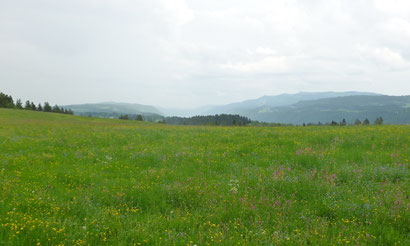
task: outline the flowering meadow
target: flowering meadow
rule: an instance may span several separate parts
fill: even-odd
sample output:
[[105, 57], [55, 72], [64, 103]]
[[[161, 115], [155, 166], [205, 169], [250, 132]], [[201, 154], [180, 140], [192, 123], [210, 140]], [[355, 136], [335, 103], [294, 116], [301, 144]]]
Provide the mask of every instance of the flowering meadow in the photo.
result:
[[20, 110], [0, 109], [0, 245], [280, 245], [410, 245], [409, 181], [410, 125], [361, 126], [251, 127], [172, 126], [152, 123], [83, 117]]

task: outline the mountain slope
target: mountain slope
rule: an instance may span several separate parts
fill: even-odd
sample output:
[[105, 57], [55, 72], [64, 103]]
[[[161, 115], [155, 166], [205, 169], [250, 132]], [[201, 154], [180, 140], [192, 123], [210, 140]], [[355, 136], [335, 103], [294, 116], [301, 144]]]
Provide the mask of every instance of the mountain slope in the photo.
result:
[[375, 93], [365, 92], [347, 91], [349, 92], [302, 92], [294, 94], [283, 94], [272, 96], [264, 96], [256, 99], [246, 100], [241, 102], [226, 104], [228, 105], [212, 105], [204, 106], [199, 108], [187, 110], [182, 110], [160, 109], [168, 115], [188, 116], [199, 115], [229, 114], [238, 114], [242, 115], [245, 112], [249, 110], [265, 106], [275, 107], [282, 106], [288, 106], [303, 100], [312, 100], [324, 98], [358, 95], [380, 95]]
[[71, 105], [62, 106], [65, 108], [71, 109], [74, 113], [80, 115], [106, 116], [116, 116], [120, 114], [131, 114], [154, 115], [161, 115], [162, 113], [156, 108], [154, 106], [138, 104], [127, 103], [107, 102], [102, 103], [84, 104]]
[[227, 110], [232, 109], [240, 109], [253, 108], [263, 106], [269, 106], [273, 107], [290, 105], [296, 103], [300, 101], [309, 100], [313, 100], [325, 98], [337, 97], [359, 95], [377, 95], [376, 93], [362, 92], [349, 91], [347, 92], [302, 92], [294, 94], [282, 94], [275, 96], [264, 96], [257, 99], [251, 100], [247, 100], [242, 102], [229, 104], [222, 107], [222, 108]]
[[270, 122], [301, 124], [310, 122], [315, 123], [321, 122], [325, 123], [333, 121], [341, 121], [344, 117], [348, 123], [352, 123], [357, 119], [363, 120], [367, 117], [370, 121], [374, 121], [379, 115], [385, 119], [385, 123], [392, 124], [410, 124], [410, 96], [347, 96], [343, 97], [327, 98], [315, 100], [301, 101], [290, 106], [274, 107], [265, 106], [255, 109], [251, 109], [243, 112], [243, 115], [255, 120]]

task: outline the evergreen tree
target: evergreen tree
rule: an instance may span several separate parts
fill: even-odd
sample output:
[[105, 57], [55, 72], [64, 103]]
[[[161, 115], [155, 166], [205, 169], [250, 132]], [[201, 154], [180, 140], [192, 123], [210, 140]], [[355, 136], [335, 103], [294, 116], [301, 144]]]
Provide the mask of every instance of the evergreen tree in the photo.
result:
[[370, 123], [370, 122], [367, 117], [363, 122], [364, 125], [369, 125]]
[[36, 107], [34, 103], [32, 102], [31, 101], [30, 108], [32, 110], [36, 110]]
[[346, 126], [347, 124], [346, 120], [343, 118], [342, 122], [340, 122], [341, 127], [342, 126]]
[[40, 102], [37, 107], [38, 112], [39, 111], [43, 111], [43, 108]]
[[382, 117], [378, 117], [378, 119], [377, 117], [374, 123], [376, 125], [382, 125], [384, 120], [383, 119]]
[[136, 120], [139, 121], [143, 121], [143, 116], [141, 114], [137, 114], [139, 115], [136, 115]]
[[11, 96], [5, 94], [0, 92], [0, 108], [13, 108], [15, 107], [14, 102]]
[[128, 118], [130, 117], [126, 114], [124, 115], [120, 115], [119, 119], [126, 120], [130, 119]]
[[23, 107], [21, 99], [17, 99], [16, 104], [16, 108], [19, 109], [23, 109]]
[[43, 111], [46, 112], [52, 112], [52, 108], [48, 102], [45, 102], [44, 104]]
[[332, 120], [331, 125], [333, 126], [337, 126], [338, 124], [338, 123]]
[[57, 106], [59, 105], [55, 105], [52, 109], [52, 112], [59, 113], [61, 113], [61, 111], [59, 107]]
[[356, 125], [360, 125], [363, 123], [358, 119], [356, 119], [354, 123]]
[[29, 110], [31, 110], [31, 104], [29, 100], [28, 99], [25, 103], [24, 109]]

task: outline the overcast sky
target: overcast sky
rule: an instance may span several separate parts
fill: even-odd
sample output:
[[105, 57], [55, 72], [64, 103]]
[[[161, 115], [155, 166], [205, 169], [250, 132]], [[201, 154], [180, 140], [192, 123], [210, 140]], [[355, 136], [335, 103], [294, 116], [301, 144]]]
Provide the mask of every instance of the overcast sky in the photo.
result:
[[206, 104], [222, 104], [270, 95], [303, 91], [370, 91], [393, 95], [410, 94], [410, 0], [178, 0], [0, 0], [0, 90], [17, 98], [30, 99], [37, 103], [47, 101], [61, 105], [78, 103], [110, 101], [129, 102], [171, 107], [193, 107]]

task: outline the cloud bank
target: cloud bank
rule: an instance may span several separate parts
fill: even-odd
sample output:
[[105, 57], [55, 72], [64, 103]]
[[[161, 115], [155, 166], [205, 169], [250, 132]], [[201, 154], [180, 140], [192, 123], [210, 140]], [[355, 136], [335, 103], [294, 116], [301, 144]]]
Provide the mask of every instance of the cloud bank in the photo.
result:
[[67, 1], [37, 0], [0, 1], [0, 90], [22, 98], [64, 104], [107, 101], [133, 102], [176, 107], [193, 107], [205, 104], [225, 103], [267, 95], [305, 91], [344, 91], [348, 90], [371, 91], [395, 95], [410, 94], [410, 0], [262, 0], [244, 1], [158, 0], [145, 1], [117, 0], [73, 0]]

